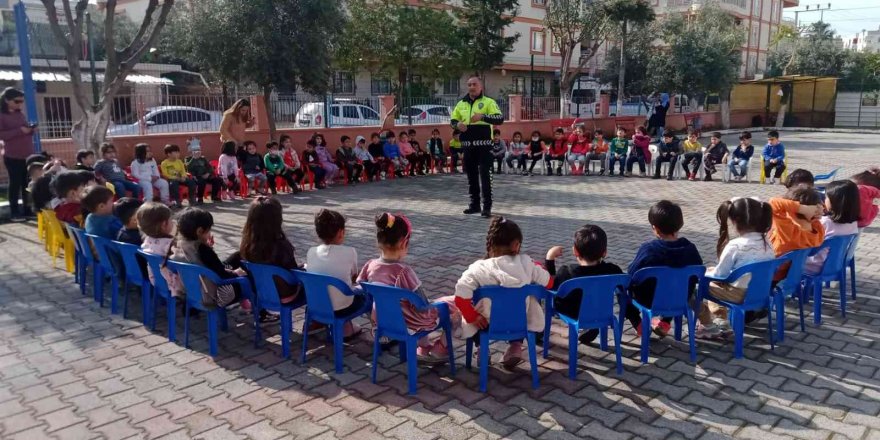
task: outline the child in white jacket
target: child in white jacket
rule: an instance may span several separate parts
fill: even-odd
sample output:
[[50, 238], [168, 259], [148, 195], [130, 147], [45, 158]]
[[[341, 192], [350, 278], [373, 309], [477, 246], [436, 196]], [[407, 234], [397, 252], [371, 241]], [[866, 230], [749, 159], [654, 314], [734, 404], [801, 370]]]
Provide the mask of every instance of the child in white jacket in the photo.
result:
[[138, 180], [138, 184], [142, 189], [144, 197], [144, 201], [148, 202], [153, 200], [153, 188], [159, 188], [161, 202], [167, 205], [170, 203], [169, 185], [167, 181], [161, 177], [158, 166], [152, 156], [150, 148], [147, 144], [143, 143], [135, 145], [135, 159], [131, 165], [131, 175]]
[[[484, 286], [498, 286], [516, 288], [529, 284], [550, 285], [551, 275], [528, 256], [519, 254], [523, 238], [522, 232], [516, 223], [503, 217], [494, 217], [490, 225], [487, 237], [487, 257], [471, 264], [458, 281], [455, 288], [455, 303], [462, 315], [462, 338], [468, 338], [474, 335], [480, 330], [488, 328], [491, 305], [490, 299], [483, 299], [473, 305], [473, 295], [475, 290]], [[526, 304], [527, 326], [529, 331], [540, 332], [544, 330], [544, 314], [540, 304], [534, 297], [529, 297]], [[512, 368], [522, 362], [523, 340], [511, 341], [502, 361], [505, 367]]]

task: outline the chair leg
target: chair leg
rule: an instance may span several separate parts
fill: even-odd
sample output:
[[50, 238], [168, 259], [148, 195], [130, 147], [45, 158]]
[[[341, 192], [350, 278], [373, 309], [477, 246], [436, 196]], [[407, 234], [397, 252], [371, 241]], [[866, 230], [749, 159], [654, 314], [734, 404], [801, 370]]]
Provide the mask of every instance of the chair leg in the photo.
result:
[[98, 263], [93, 263], [93, 290], [94, 300], [99, 303], [99, 307], [103, 307], [103, 270]]
[[303, 323], [302, 334], [302, 345], [300, 362], [303, 364], [306, 362], [306, 357], [308, 341], [308, 330], [311, 320], [307, 310]]
[[[262, 332], [259, 320], [259, 316], [261, 313], [261, 309], [256, 301], [252, 301], [252, 314], [254, 330], [254, 347], [256, 348], [260, 346], [262, 341]], [[283, 330], [285, 317], [286, 313], [282, 310], [281, 314], [282, 338], [282, 350], [284, 357], [289, 359], [289, 345], [287, 346], [285, 352], [285, 345], [288, 340], [284, 336]]]
[[218, 339], [219, 337], [218, 333], [219, 321], [222, 317], [218, 311], [207, 312], [209, 347], [209, 355], [216, 358], [218, 351]]
[[851, 283], [851, 291], [852, 289], [851, 298], [852, 300], [856, 300], [856, 275], [855, 262], [855, 258], [852, 258], [848, 263], [850, 273]]
[[[292, 328], [292, 310], [286, 309], [282, 309], [281, 314], [281, 332], [282, 350], [282, 354], [285, 359], [290, 359], [291, 354], [290, 351]], [[258, 324], [256, 328], [260, 328]]]
[[616, 370], [618, 375], [622, 374], [623, 370], [622, 361], [622, 323], [618, 320], [615, 319], [613, 323], [613, 329], [615, 341], [616, 368]]
[[111, 314], [119, 314], [118, 308], [119, 284], [117, 278], [112, 275], [110, 280], [111, 288]]
[[[642, 314], [641, 325], [642, 329], [641, 344], [641, 362], [644, 364], [648, 362], [649, 353], [650, 335], [651, 333], [650, 324], [652, 320], [652, 316], [651, 313], [647, 312]], [[648, 325], [646, 329], [646, 321]]]
[[151, 322], [150, 318], [151, 314], [150, 305], [152, 304], [151, 297], [151, 287], [148, 282], [144, 282], [141, 286], [141, 297], [142, 317], [142, 321], [145, 326], [148, 326]]
[[744, 314], [742, 309], [738, 308], [730, 309], [731, 316], [733, 319], [733, 328], [735, 340], [734, 353], [734, 357], [738, 359], [743, 357], [744, 320]]
[[576, 378], [577, 372], [578, 350], [577, 351], [578, 337], [578, 331], [576, 326], [569, 326], [569, 378], [573, 380]]
[[408, 344], [407, 341], [398, 341], [398, 354], [400, 363], [404, 363], [408, 361], [409, 357], [409, 353], [407, 349]]
[[[608, 351], [608, 331], [607, 327], [599, 328], [600, 332], [600, 336], [599, 334], [600, 340], [600, 349], [603, 351]], [[575, 348], [577, 345], [577, 340], [575, 340]], [[577, 333], [577, 328], [576, 331]]]
[[[176, 299], [172, 296], [166, 300], [166, 307], [168, 326], [168, 337], [170, 342], [176, 342]], [[188, 307], [185, 307], [185, 309], [188, 314]], [[155, 320], [155, 315], [153, 318]], [[155, 327], [155, 321], [154, 322]]]
[[184, 311], [185, 309], [184, 318], [184, 327], [185, 337], [184, 346], [189, 349], [189, 322], [190, 308], [188, 303], [184, 302]]
[[479, 351], [480, 378], [479, 385], [480, 391], [484, 393], [487, 391], [489, 359], [489, 341], [487, 335], [484, 333], [479, 336], [481, 340]]
[[[448, 354], [449, 358], [448, 360], [451, 372], [451, 376], [455, 376], [456, 372], [455, 360], [454, 347], [452, 343], [452, 330], [451, 325], [448, 321], [444, 327], [444, 333], [446, 340]], [[545, 339], [545, 347], [547, 343]]]
[[805, 332], [804, 302], [806, 301], [807, 293], [807, 286], [803, 286], [798, 289], [797, 295], [799, 310], [799, 317], [801, 332]]
[[846, 268], [845, 265], [840, 273], [838, 279], [839, 286], [840, 300], [841, 315], [844, 319], [846, 316], [846, 303], [847, 299], [846, 290], [847, 289], [846, 282]]
[[812, 289], [813, 291], [813, 295], [814, 323], [816, 325], [821, 325], [822, 319], [821, 313], [822, 303], [822, 296], [823, 284], [821, 280], [816, 279], [813, 283]]
[[417, 392], [417, 378], [418, 370], [417, 366], [418, 360], [416, 354], [417, 345], [417, 340], [412, 340], [407, 341], [406, 348], [408, 355], [407, 365], [408, 377], [408, 393], [414, 396]]
[[[473, 350], [473, 337], [466, 339], [466, 349], [465, 364], [465, 368], [469, 370], [471, 369]], [[451, 352], [451, 347], [449, 347]]]
[[535, 336], [535, 332], [528, 332], [527, 335], [528, 349], [531, 372], [532, 380], [532, 385], [533, 389], [537, 389], [539, 386], [539, 375], [537, 363], [537, 358]]
[[130, 294], [129, 283], [126, 279], [121, 287], [121, 292], [123, 296], [122, 301], [123, 299], [123, 309], [122, 313], [124, 319], [127, 319], [128, 313], [128, 302]]
[[689, 335], [689, 346], [690, 358], [691, 362], [696, 362], [696, 353], [695, 334], [696, 318], [695, 313], [692, 309], [688, 309], [687, 314], [687, 322]]
[[377, 331], [374, 338], [372, 358], [371, 375], [371, 380], [375, 385], [377, 378], [377, 372], [379, 356], [380, 356], [381, 346], [379, 341], [381, 336], [381, 332]]
[[768, 336], [771, 347], [771, 350], [775, 350], [775, 344], [773, 330], [773, 306], [772, 299], [768, 306]]
[[784, 342], [785, 324], [785, 298], [782, 293], [778, 293], [771, 298], [775, 303], [777, 333], [779, 342]]
[[548, 359], [549, 346], [550, 334], [550, 330], [552, 323], [552, 318], [554, 313], [552, 303], [548, 301], [546, 306], [545, 315], [545, 323], [543, 335], [543, 340], [542, 355], [544, 359]]
[[333, 332], [333, 344], [334, 356], [335, 372], [340, 375], [343, 371], [343, 323], [339, 322], [334, 322], [332, 326]]

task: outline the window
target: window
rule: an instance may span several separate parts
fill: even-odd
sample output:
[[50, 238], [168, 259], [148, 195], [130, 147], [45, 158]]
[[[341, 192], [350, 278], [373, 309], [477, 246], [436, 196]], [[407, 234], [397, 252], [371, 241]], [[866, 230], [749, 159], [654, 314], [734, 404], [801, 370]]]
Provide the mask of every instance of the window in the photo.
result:
[[336, 105], [332, 105], [330, 111], [331, 116], [335, 117], [339, 117], [340, 113], [340, 106]]
[[44, 97], [43, 100], [45, 117], [44, 124], [46, 127], [43, 132], [52, 138], [65, 137], [69, 137], [70, 131], [72, 124], [71, 102], [69, 97]]
[[435, 107], [428, 109], [427, 113], [430, 115], [439, 116], [450, 116], [449, 109], [446, 107]]
[[379, 77], [371, 77], [371, 95], [387, 95], [391, 93], [391, 83], [390, 79]]
[[350, 95], [355, 93], [355, 83], [351, 72], [339, 71], [334, 73], [333, 82], [333, 93], [336, 94]]
[[750, 46], [753, 47], [757, 47], [759, 44], [759, 35], [760, 23], [753, 22], [751, 25], [751, 31]]
[[762, 16], [761, 12], [762, 0], [753, 0], [753, 6], [752, 15], [755, 16]]
[[560, 80], [555, 78], [551, 80], [551, 84], [550, 95], [553, 96], [559, 96], [560, 94]]
[[513, 77], [514, 94], [524, 95], [526, 92], [526, 77]]
[[152, 125], [163, 125], [172, 123], [171, 111], [164, 111], [156, 114], [147, 119], [147, 122], [152, 122]]
[[366, 107], [362, 107], [360, 108], [363, 119], [372, 120], [377, 120], [379, 119], [379, 115], [373, 109]]
[[443, 95], [460, 95], [460, 78], [448, 78], [443, 81]]
[[545, 83], [545, 78], [533, 78], [531, 84], [531, 88], [533, 96], [543, 96], [546, 94]]
[[545, 54], [544, 44], [545, 40], [545, 35], [543, 29], [539, 28], [531, 28], [531, 38], [530, 47], [531, 53], [536, 54]]
[[771, 22], [776, 20], [777, 18], [777, 8], [778, 4], [777, 0], [771, 0], [771, 7], [770, 20]]
[[343, 117], [346, 118], [351, 118], [355, 119], [359, 118], [358, 110], [357, 106], [347, 105], [343, 107]]
[[550, 34], [551, 46], [551, 54], [554, 55], [561, 55], [561, 51], [559, 46], [558, 41], [552, 34]]
[[532, 0], [531, 3], [533, 7], [545, 8], [546, 6], [546, 0]]

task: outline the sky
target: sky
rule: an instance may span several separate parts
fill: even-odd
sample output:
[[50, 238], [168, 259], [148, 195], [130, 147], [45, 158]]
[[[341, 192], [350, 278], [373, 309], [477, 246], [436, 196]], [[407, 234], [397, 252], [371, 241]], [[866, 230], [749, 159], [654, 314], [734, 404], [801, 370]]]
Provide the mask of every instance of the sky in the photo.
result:
[[[831, 9], [824, 11], [824, 21], [830, 24], [837, 34], [844, 38], [850, 37], [864, 29], [877, 30], [880, 25], [880, 1], [874, 0], [801, 0], [799, 7], [787, 8], [783, 9], [783, 17], [795, 18], [794, 11], [804, 11], [809, 4], [811, 11], [818, 5], [825, 9], [831, 3]], [[819, 21], [822, 16], [822, 12], [800, 12], [798, 19], [801, 25]]]

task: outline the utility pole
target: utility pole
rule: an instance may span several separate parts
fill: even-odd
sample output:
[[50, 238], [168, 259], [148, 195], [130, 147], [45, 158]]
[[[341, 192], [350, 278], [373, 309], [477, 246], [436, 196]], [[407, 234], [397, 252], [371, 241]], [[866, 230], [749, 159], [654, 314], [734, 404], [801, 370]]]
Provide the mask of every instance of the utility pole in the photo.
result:
[[799, 27], [799, 13], [815, 12], [820, 11], [820, 21], [824, 21], [824, 11], [832, 9], [830, 1], [825, 8], [821, 4], [811, 5], [806, 5], [804, 10], [795, 11], [795, 28], [798, 29]]

